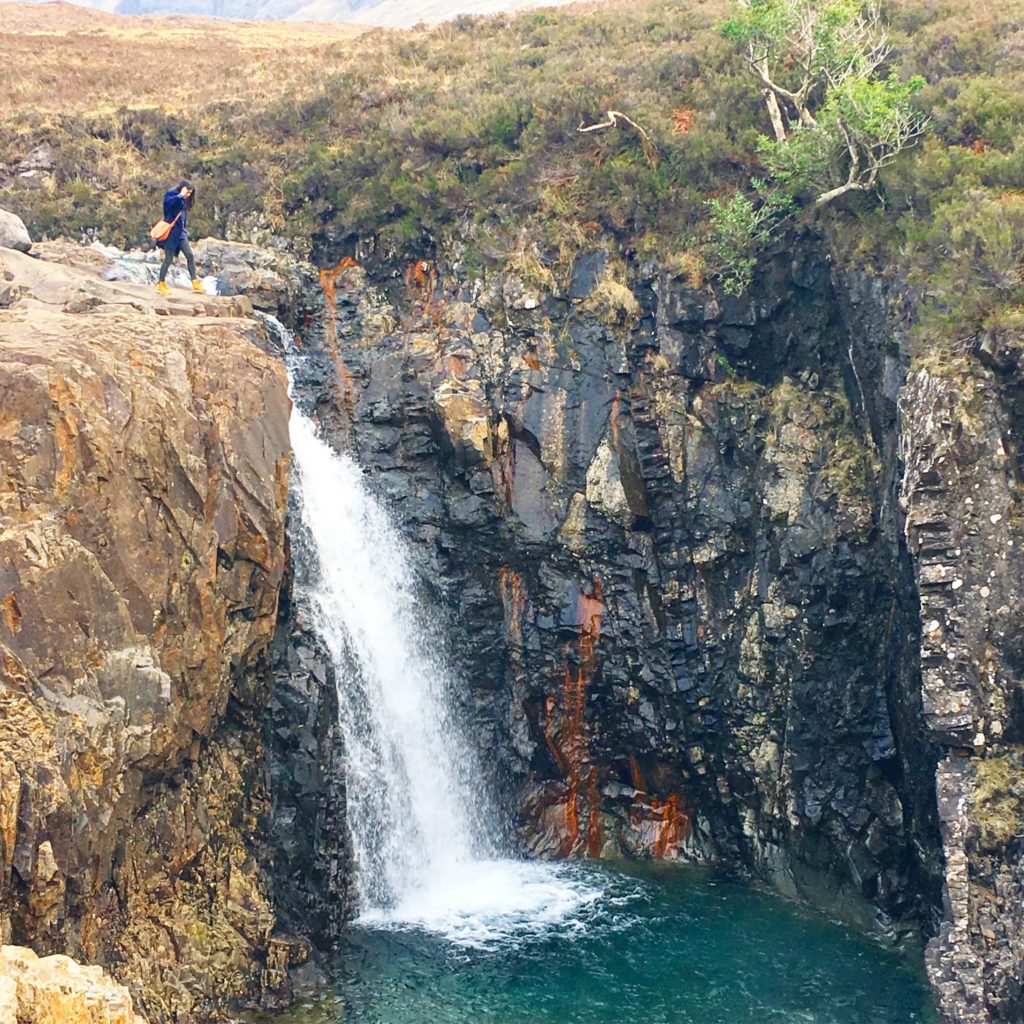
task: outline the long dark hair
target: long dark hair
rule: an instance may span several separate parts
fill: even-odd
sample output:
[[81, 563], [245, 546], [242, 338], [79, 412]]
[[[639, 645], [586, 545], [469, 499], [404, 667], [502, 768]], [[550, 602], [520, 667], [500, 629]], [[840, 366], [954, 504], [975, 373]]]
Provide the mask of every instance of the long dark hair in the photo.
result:
[[184, 201], [187, 210], [191, 210], [194, 204], [195, 198], [195, 189], [191, 182], [187, 180], [182, 180], [177, 187], [179, 194], [182, 188], [187, 188], [190, 190], [190, 194]]

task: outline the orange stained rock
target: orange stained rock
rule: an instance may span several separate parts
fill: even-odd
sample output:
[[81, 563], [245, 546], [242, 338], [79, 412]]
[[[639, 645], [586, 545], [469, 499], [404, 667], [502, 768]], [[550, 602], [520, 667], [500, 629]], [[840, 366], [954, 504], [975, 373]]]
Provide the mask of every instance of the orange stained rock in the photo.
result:
[[332, 350], [336, 353], [337, 342], [336, 331], [336, 301], [337, 281], [345, 271], [357, 267], [357, 262], [351, 256], [346, 256], [334, 267], [321, 269], [319, 273], [320, 282], [326, 301], [327, 317], [325, 327], [328, 342]]
[[499, 452], [494, 464], [494, 469], [497, 475], [498, 494], [507, 508], [511, 508], [513, 503], [513, 497], [515, 473], [515, 465], [514, 446], [506, 435], [504, 447]]
[[629, 760], [632, 784], [634, 789], [642, 793], [646, 793], [648, 788], [646, 781], [635, 755], [629, 755]]
[[438, 278], [438, 273], [435, 265], [428, 260], [416, 260], [408, 265], [405, 276], [406, 287], [418, 300], [425, 309], [429, 308], [433, 300]]
[[656, 832], [652, 852], [655, 859], [678, 856], [679, 846], [689, 834], [691, 823], [689, 817], [680, 805], [680, 798], [673, 793], [663, 805], [657, 798], [652, 798], [651, 807], [653, 812], [662, 814]]
[[522, 617], [526, 600], [526, 594], [522, 575], [518, 572], [507, 567], [502, 567], [499, 572], [499, 587], [505, 614], [506, 627], [509, 638], [517, 642], [521, 640], [522, 634]]
[[336, 287], [338, 279], [348, 270], [358, 267], [357, 261], [352, 256], [346, 256], [334, 267], [321, 269], [319, 274], [321, 286], [332, 310], [336, 304]]
[[22, 614], [16, 598], [14, 594], [10, 593], [0, 603], [0, 610], [2, 610], [4, 620], [11, 634], [15, 635], [21, 631]]
[[354, 417], [356, 389], [354, 376], [341, 358], [339, 353], [335, 352], [334, 358], [337, 388], [340, 401], [340, 405], [350, 420]]
[[336, 318], [337, 282], [346, 271], [358, 267], [357, 261], [352, 256], [346, 256], [334, 267], [321, 269], [319, 274], [321, 287], [325, 297], [326, 316], [324, 325], [325, 345], [333, 358], [336, 374], [336, 386], [340, 406], [350, 418], [354, 412], [355, 398], [355, 388], [353, 375], [347, 368], [341, 358], [337, 343], [337, 322]]
[[650, 794], [645, 776], [636, 757], [630, 754], [629, 761], [633, 788], [638, 791], [628, 815], [639, 845], [646, 849], [654, 859], [673, 859], [679, 856], [679, 848], [690, 832], [691, 820], [686, 810], [684, 795], [678, 792], [670, 794], [666, 799]]
[[424, 259], [411, 262], [406, 269], [405, 278], [406, 287], [414, 302], [419, 305], [421, 311], [430, 321], [435, 329], [442, 330], [449, 305], [441, 299], [434, 301], [439, 279], [439, 274], [436, 264]]
[[[577, 600], [576, 618], [579, 632], [576, 670], [566, 660], [560, 698], [549, 696], [546, 702], [545, 738], [559, 771], [565, 776], [568, 788], [565, 812], [566, 836], [558, 855], [566, 857], [581, 851], [594, 858], [600, 855], [604, 839], [598, 790], [599, 772], [590, 760], [589, 735], [585, 715], [587, 689], [595, 672], [604, 608], [602, 583], [595, 579], [591, 594], [581, 592]], [[585, 833], [581, 827], [581, 819], [585, 820]]]
[[570, 770], [568, 781], [568, 794], [564, 810], [566, 831], [561, 845], [556, 855], [563, 858], [571, 856], [576, 849], [579, 837], [579, 782], [578, 773]]

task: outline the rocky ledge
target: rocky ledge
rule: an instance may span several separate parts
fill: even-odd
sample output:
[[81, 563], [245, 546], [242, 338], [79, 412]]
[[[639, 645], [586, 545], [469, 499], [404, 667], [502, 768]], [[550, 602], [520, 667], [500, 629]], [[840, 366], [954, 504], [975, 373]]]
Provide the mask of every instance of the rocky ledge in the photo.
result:
[[56, 955], [40, 958], [32, 951], [21, 947], [3, 946], [0, 950], [0, 1021], [9, 1024], [146, 1024], [145, 1020], [134, 1012], [131, 995], [126, 988], [113, 982], [97, 967], [82, 967], [66, 956]]
[[[270, 683], [265, 673], [285, 567], [285, 523], [289, 467], [287, 380], [278, 361], [261, 349], [266, 339], [247, 299], [176, 293], [164, 298], [112, 275], [110, 259], [78, 246], [48, 244], [29, 255], [0, 248], [0, 709], [0, 939], [110, 967], [152, 1022], [204, 1019], [233, 1001], [273, 1000], [293, 950], [279, 935], [260, 861], [258, 822], [269, 806], [259, 725]], [[39, 970], [27, 953], [17, 963], [22, 979]], [[102, 1020], [133, 1020], [128, 1002]]]

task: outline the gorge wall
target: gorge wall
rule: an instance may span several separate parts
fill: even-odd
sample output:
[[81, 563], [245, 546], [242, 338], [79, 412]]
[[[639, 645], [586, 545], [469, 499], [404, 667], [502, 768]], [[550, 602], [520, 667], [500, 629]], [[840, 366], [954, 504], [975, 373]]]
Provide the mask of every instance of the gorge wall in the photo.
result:
[[453, 652], [470, 684], [481, 745], [501, 754], [495, 782], [520, 810], [523, 846], [535, 856], [672, 855], [757, 867], [785, 888], [852, 905], [864, 896], [897, 917], [938, 893], [938, 827], [929, 801], [936, 753], [927, 754], [916, 673], [918, 609], [896, 507], [895, 401], [899, 374], [886, 333], [855, 345], [826, 264], [808, 247], [739, 301], [651, 269], [630, 290], [603, 252], [580, 260], [564, 289], [534, 288], [513, 275], [474, 285], [442, 280], [433, 266], [416, 267], [395, 291], [354, 284], [338, 303], [339, 394], [323, 400], [350, 415], [350, 442], [414, 533], [453, 617]]
[[[904, 346], [916, 313], [908, 289], [838, 265], [820, 240], [806, 237], [793, 253], [780, 253], [747, 296], [737, 299], [653, 265], [626, 270], [613, 251], [579, 257], [568, 279], [510, 274], [474, 278], [429, 260], [398, 268], [367, 245], [322, 278], [328, 296], [323, 324], [307, 323], [307, 379], [300, 382], [340, 444], [353, 447], [416, 541], [468, 689], [465, 709], [506, 803], [519, 808], [514, 840], [530, 855], [683, 857], [752, 870], [782, 889], [863, 921], [872, 906], [888, 923], [947, 921], [929, 950], [929, 965], [946, 1021], [1015, 1020], [1020, 1011], [1021, 933], [1016, 900], [1020, 885], [1019, 632], [1019, 343], [1002, 339], [980, 364], [960, 360], [909, 370]], [[1004, 815], [996, 837], [985, 814]]]
[[233, 1005], [284, 1006], [311, 946], [328, 951], [353, 909], [342, 768], [331, 662], [291, 597], [285, 524], [288, 475], [287, 396], [273, 336], [252, 315], [252, 303], [287, 320], [305, 354], [295, 387], [337, 445], [353, 448], [412, 539], [465, 687], [462, 707], [504, 806], [517, 809], [506, 840], [534, 857], [681, 857], [752, 872], [835, 913], [903, 928], [938, 925], [927, 959], [945, 1022], [1018, 1021], [1021, 1009], [1024, 777], [1021, 755], [1021, 341], [994, 331], [975, 356], [909, 365], [904, 346], [916, 314], [908, 288], [843, 266], [812, 236], [772, 260], [750, 294], [737, 300], [663, 266], [625, 265], [611, 248], [579, 257], [570, 275], [474, 274], [444, 261], [398, 265], [364, 242], [335, 269], [317, 272], [255, 248], [208, 241], [196, 253], [230, 298], [153, 300], [90, 250], [44, 245], [40, 260], [5, 251], [0, 289], [0, 374], [4, 375], [0, 650], [2, 654], [0, 939], [101, 964], [130, 989], [150, 1022], [218, 1019]]

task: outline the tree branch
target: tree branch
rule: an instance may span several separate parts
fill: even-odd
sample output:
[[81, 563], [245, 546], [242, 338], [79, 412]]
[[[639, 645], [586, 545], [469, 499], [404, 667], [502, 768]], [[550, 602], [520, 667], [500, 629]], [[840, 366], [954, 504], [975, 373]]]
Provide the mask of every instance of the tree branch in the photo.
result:
[[[801, 92], [795, 93], [779, 85], [771, 75], [768, 66], [768, 62], [766, 58], [757, 59], [748, 53], [748, 63], [760, 79], [765, 87], [773, 93], [776, 98], [776, 107], [778, 107], [777, 99], [782, 99], [788, 102], [794, 109], [798, 121], [806, 127], [812, 127], [816, 125], [816, 121], [807, 109], [806, 102], [806, 96]], [[780, 136], [776, 127], [776, 134], [779, 141], [785, 141], [787, 132]], [[772, 111], [769, 106], [769, 112], [773, 117], [773, 127], [775, 127], [775, 119]], [[802, 91], [807, 84], [801, 87]]]
[[842, 196], [854, 191], [867, 192], [871, 186], [865, 183], [858, 181], [849, 181], [834, 189], [819, 196], [815, 203], [815, 208], [821, 208], [829, 204]]
[[762, 92], [777, 141], [783, 144], [787, 139], [788, 135], [785, 123], [778, 99], [773, 91], [766, 87]]
[[654, 166], [658, 163], [659, 157], [658, 149], [647, 131], [630, 117], [619, 111], [609, 109], [606, 114], [606, 120], [587, 126], [582, 122], [576, 131], [581, 134], [591, 133], [619, 127], [619, 121], [624, 122], [638, 133], [642, 139], [645, 155], [649, 163]]

